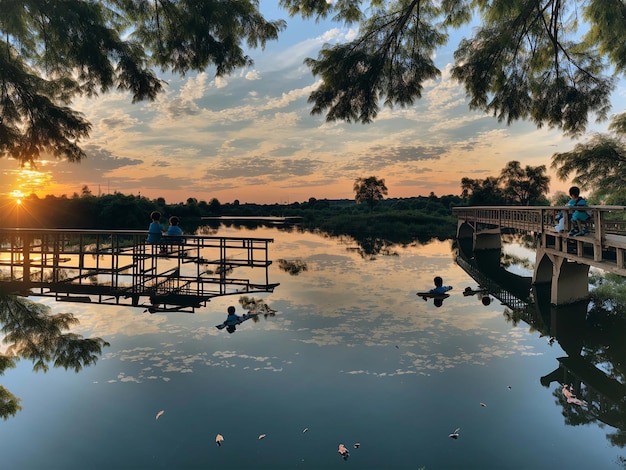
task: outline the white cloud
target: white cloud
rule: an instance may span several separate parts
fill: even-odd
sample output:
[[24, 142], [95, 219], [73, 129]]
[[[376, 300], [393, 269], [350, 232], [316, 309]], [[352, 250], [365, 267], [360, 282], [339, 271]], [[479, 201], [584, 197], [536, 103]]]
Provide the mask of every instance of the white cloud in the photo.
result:
[[245, 75], [245, 79], [250, 81], [259, 80], [261, 79], [261, 75], [259, 71], [257, 70], [251, 70], [253, 71], [248, 71]]

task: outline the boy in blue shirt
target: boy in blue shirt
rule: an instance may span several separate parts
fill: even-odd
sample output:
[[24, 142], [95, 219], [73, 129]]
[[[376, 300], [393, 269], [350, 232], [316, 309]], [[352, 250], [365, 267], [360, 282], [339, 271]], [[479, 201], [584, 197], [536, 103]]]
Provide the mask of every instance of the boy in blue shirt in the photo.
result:
[[[585, 235], [588, 231], [587, 227], [582, 224], [588, 220], [589, 216], [586, 210], [577, 210], [573, 212], [571, 219], [572, 223], [572, 228], [568, 235], [571, 236], [578, 236]], [[586, 200], [580, 196], [580, 189], [576, 186], [572, 186], [569, 190], [570, 199], [568, 202], [568, 206], [573, 207], [582, 206], [586, 206]]]
[[443, 280], [440, 276], [436, 276], [434, 279], [435, 288], [431, 289], [430, 292], [432, 294], [443, 294], [447, 292], [452, 289], [452, 286], [443, 286]]
[[175, 236], [179, 237], [183, 235], [182, 229], [179, 226], [179, 218], [176, 216], [172, 216], [169, 220], [170, 225], [167, 231], [167, 235], [170, 236]]
[[150, 243], [156, 243], [161, 241], [162, 236], [164, 229], [160, 222], [161, 215], [159, 211], [153, 211], [150, 215], [151, 219], [151, 223], [149, 227], [147, 242]]

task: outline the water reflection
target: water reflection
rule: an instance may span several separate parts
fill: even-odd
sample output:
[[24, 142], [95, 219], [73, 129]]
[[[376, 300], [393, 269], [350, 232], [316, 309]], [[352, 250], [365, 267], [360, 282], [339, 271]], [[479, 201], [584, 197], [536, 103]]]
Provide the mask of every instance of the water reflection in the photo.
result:
[[[468, 253], [465, 246], [459, 246], [457, 262], [475, 279], [480, 280], [482, 286], [490, 286], [480, 289], [501, 299], [505, 307], [503, 314], [506, 320], [516, 326], [523, 321], [530, 327], [529, 331], [547, 339], [549, 346], [558, 344], [567, 355], [556, 359], [558, 363], [553, 371], [541, 376], [540, 383], [550, 389], [553, 383], [558, 385], [552, 392], [568, 426], [578, 426], [596, 423], [614, 428], [605, 436], [612, 445], [623, 449], [626, 444], [626, 304], [615, 300], [624, 296], [624, 279], [618, 276], [600, 277], [604, 286], [592, 292], [591, 300], [559, 307], [550, 304], [550, 286], [532, 286], [529, 291], [528, 277], [518, 275], [504, 274], [504, 265], [510, 266], [512, 257], [503, 257], [499, 250], [489, 250], [485, 252]], [[468, 287], [467, 296], [475, 292]], [[620, 290], [622, 294], [616, 298], [615, 293]]]
[[[554, 329], [551, 310], [537, 310], [530, 283], [509, 291], [495, 282], [487, 307], [477, 297], [462, 295], [466, 287], [488, 286], [459, 267], [451, 240], [392, 247], [398, 255], [364, 259], [356, 250], [346, 250], [347, 241], [305, 232], [258, 229], [255, 235], [276, 239], [271, 250], [271, 259], [301, 260], [308, 268], [294, 276], [274, 262], [269, 275], [281, 285], [274, 292], [244, 301], [246, 305], [264, 302], [271, 310], [257, 321], [244, 322], [232, 336], [217, 329], [229, 305], [246, 310], [240, 296], [216, 298], [195, 314], [143, 314], [139, 309], [106, 306], [94, 313], [92, 305], [73, 305], [82, 334], [104, 336], [113, 344], [97, 365], [78, 375], [68, 374], [45, 391], [60, 406], [50, 407], [34, 390], [28, 406], [35, 414], [20, 413], [0, 435], [7, 450], [7, 468], [81, 468], [87, 460], [99, 468], [344, 468], [347, 464], [360, 469], [471, 468], [614, 468], [617, 450], [607, 447], [606, 432], [621, 433], [597, 419], [584, 426], [572, 426], [561, 417], [564, 406], [561, 381], [552, 381], [546, 389], [539, 380], [561, 366], [558, 358], [580, 356], [588, 362], [590, 338], [581, 346], [576, 341], [588, 322], [567, 321]], [[431, 285], [437, 274], [454, 288], [439, 309], [421, 300], [415, 292]], [[616, 367], [608, 359], [612, 345], [595, 367], [603, 371]], [[27, 454], [17, 451], [26, 436], [37, 445]], [[58, 452], [69, 434], [75, 437], [73, 451]], [[350, 461], [344, 462], [337, 452], [340, 442], [350, 449]], [[610, 324], [597, 328], [599, 346], [604, 328], [615, 328], [616, 339], [623, 331]], [[590, 397], [576, 389], [576, 380], [559, 377], [586, 400]], [[83, 421], [82, 426], [63, 412], [70, 407]], [[63, 423], [55, 434], [39, 423]], [[232, 229], [220, 229], [220, 235], [251, 235]], [[462, 430], [456, 440], [447, 436], [458, 427]], [[225, 438], [221, 447], [214, 444], [217, 433]], [[30, 376], [22, 376], [25, 388], [32, 385]], [[49, 301], [54, 311], [65, 306]], [[496, 270], [496, 282], [506, 276]], [[157, 422], [154, 414], [165, 411]]]
[[[3, 342], [6, 347], [0, 355], [0, 375], [4, 375], [6, 369], [14, 368], [20, 359], [30, 360], [33, 364], [33, 371], [48, 372], [51, 363], [54, 367], [60, 367], [78, 372], [87, 366], [95, 365], [102, 352], [102, 348], [111, 345], [100, 338], [84, 338], [78, 334], [66, 332], [79, 321], [70, 313], [51, 314], [49, 307], [15, 295], [0, 295], [0, 320], [1, 330], [4, 335]], [[0, 417], [7, 419], [22, 409], [19, 398], [10, 393], [7, 389], [0, 385]]]
[[308, 267], [304, 261], [296, 259], [297, 260], [287, 260], [282, 258], [278, 259], [279, 267], [282, 270], [294, 276], [306, 271], [307, 271]]

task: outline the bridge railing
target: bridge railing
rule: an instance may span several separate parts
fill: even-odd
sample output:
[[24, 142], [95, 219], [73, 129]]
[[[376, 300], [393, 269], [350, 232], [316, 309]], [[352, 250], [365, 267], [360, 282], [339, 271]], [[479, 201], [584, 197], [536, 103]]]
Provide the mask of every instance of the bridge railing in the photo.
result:
[[[601, 239], [608, 234], [626, 236], [626, 206], [619, 206], [592, 205], [583, 207], [584, 209], [567, 206], [484, 206], [456, 207], [452, 209], [453, 215], [460, 219], [473, 223], [496, 227], [502, 227], [537, 233], [554, 232], [554, 227], [557, 223], [555, 216], [558, 212], [571, 213], [577, 210], [587, 210], [592, 214], [587, 223], [590, 229], [596, 232], [596, 239]], [[566, 230], [570, 229], [569, 218], [566, 218]]]

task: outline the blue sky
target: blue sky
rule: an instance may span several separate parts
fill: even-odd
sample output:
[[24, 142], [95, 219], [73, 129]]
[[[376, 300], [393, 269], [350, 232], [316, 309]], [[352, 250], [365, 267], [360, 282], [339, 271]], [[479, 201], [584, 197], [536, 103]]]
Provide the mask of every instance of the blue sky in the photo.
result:
[[[7, 191], [35, 192], [38, 196], [80, 193], [84, 184], [95, 194], [117, 191], [154, 198], [161, 197], [172, 203], [192, 198], [208, 201], [215, 197], [222, 202], [286, 203], [317, 198], [353, 198], [352, 184], [357, 177], [384, 177], [390, 197], [459, 194], [461, 178], [495, 176], [512, 159], [524, 165], [549, 165], [552, 153], [571, 149], [576, 142], [554, 130], [538, 129], [529, 122], [517, 122], [509, 127], [486, 114], [469, 111], [463, 88], [449, 78], [453, 51], [460, 37], [472, 33], [469, 27], [453, 34], [448, 48], [439, 51], [435, 60], [442, 73], [441, 78], [427, 82], [421, 99], [412, 108], [383, 109], [372, 124], [325, 123], [323, 116], [312, 116], [307, 99], [318, 80], [302, 62], [308, 57], [315, 58], [322, 44], [348, 40], [357, 33], [353, 26], [288, 18], [285, 12], [266, 7], [263, 11], [268, 19], [287, 18], [288, 26], [276, 42], [269, 43], [265, 50], [249, 51], [255, 65], [218, 79], [212, 69], [182, 77], [160, 74], [168, 85], [156, 101], [132, 104], [127, 93], [110, 93], [95, 99], [81, 99], [74, 103], [94, 125], [90, 138], [82, 143], [89, 158], [80, 164], [44, 159], [35, 171], [20, 171], [12, 160], [0, 159], [0, 184]], [[623, 111], [626, 92], [623, 81], [613, 94], [614, 113]], [[564, 190], [571, 184], [552, 178], [551, 191]], [[607, 123], [588, 126], [590, 131], [605, 131]]]

